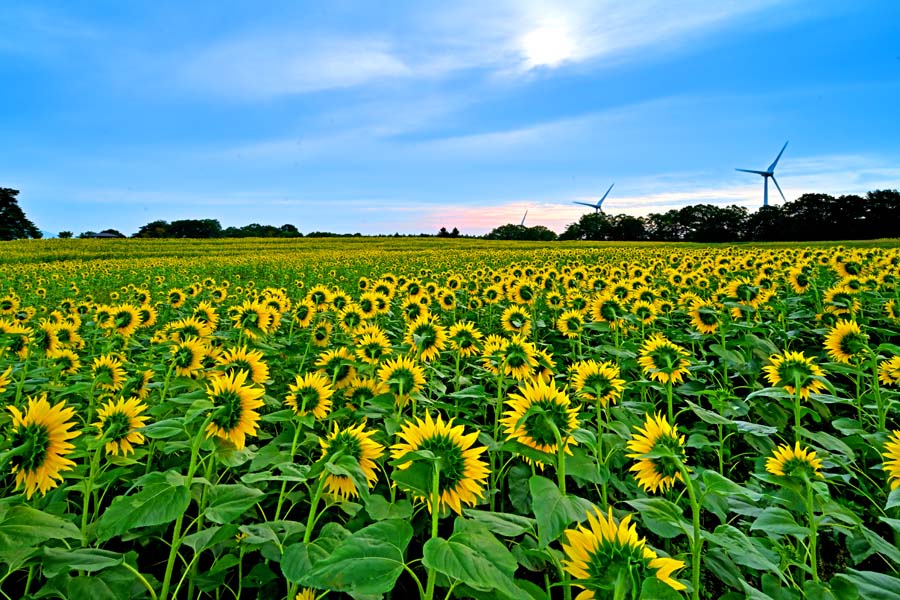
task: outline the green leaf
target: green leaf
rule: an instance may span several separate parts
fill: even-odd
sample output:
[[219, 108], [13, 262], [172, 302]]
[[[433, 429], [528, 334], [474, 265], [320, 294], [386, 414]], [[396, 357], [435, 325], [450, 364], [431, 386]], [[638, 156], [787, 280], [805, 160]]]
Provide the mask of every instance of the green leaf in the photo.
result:
[[515, 584], [512, 576], [517, 565], [516, 561], [503, 544], [498, 541], [484, 526], [474, 522], [467, 524], [461, 519], [457, 519], [457, 528], [463, 529], [446, 540], [438, 538], [430, 539], [423, 548], [423, 564], [428, 568], [433, 569], [447, 576], [452, 580], [458, 580], [479, 591], [498, 591], [501, 596], [517, 600], [522, 596], [523, 592]]
[[217, 485], [209, 489], [208, 505], [205, 511], [206, 518], [215, 523], [222, 524], [229, 523], [255, 505], [264, 494], [261, 490], [237, 484]]
[[168, 472], [166, 479], [155, 478], [155, 482], [145, 486], [141, 491], [135, 494], [116, 498], [98, 521], [98, 538], [103, 542], [138, 527], [161, 525], [171, 522], [186, 511], [190, 503], [190, 494], [187, 486], [172, 483], [182, 477], [176, 473], [177, 477], [168, 477]]
[[900, 486], [891, 491], [888, 497], [887, 502], [885, 509], [887, 511], [900, 506]]
[[887, 574], [869, 571], [859, 571], [849, 568], [846, 572], [835, 575], [833, 579], [848, 581], [855, 586], [861, 598], [868, 600], [900, 600], [900, 579]]
[[195, 553], [200, 552], [217, 544], [233, 538], [238, 533], [238, 528], [232, 525], [221, 526], [205, 527], [201, 530], [185, 537], [183, 543], [195, 551]]
[[109, 586], [102, 578], [93, 576], [79, 576], [69, 580], [67, 590], [69, 598], [89, 598], [92, 600], [120, 600], [120, 595]]
[[399, 519], [379, 522], [361, 529], [339, 544], [328, 557], [316, 563], [305, 579], [310, 586], [345, 592], [351, 594], [382, 594], [392, 590], [404, 567], [404, 552], [413, 534], [412, 525]]
[[412, 514], [412, 504], [407, 500], [400, 500], [394, 503], [389, 503], [387, 499], [378, 495], [370, 495], [366, 500], [366, 510], [371, 518], [376, 521], [392, 519], [409, 519]]
[[721, 547], [735, 563], [757, 571], [770, 572], [783, 579], [782, 571], [780, 567], [778, 554], [764, 547], [759, 541], [747, 536], [736, 528], [730, 525], [720, 525], [713, 533], [706, 536], [711, 545]]
[[683, 600], [683, 596], [671, 587], [654, 576], [651, 576], [644, 579], [641, 588], [639, 600]]
[[0, 547], [10, 548], [35, 546], [52, 539], [76, 539], [81, 538], [81, 533], [75, 525], [60, 518], [29, 507], [20, 505], [11, 508], [0, 515]]
[[68, 550], [64, 549], [45, 547], [43, 551], [42, 566], [44, 575], [51, 578], [59, 574], [75, 570], [93, 572], [116, 566], [124, 562], [124, 555], [116, 552], [90, 548]]
[[751, 531], [761, 530], [770, 536], [794, 535], [800, 537], [804, 537], [808, 536], [810, 532], [808, 528], [800, 525], [796, 522], [790, 512], [780, 507], [768, 507], [757, 518], [751, 526]]
[[164, 439], [173, 437], [185, 433], [184, 423], [182, 418], [171, 418], [149, 424], [140, 430], [142, 434], [151, 439]]
[[703, 421], [710, 424], [719, 425], [729, 425], [733, 424], [733, 421], [720, 415], [719, 413], [705, 409], [694, 403], [685, 399], [682, 401], [685, 402], [691, 410], [698, 417]]
[[464, 514], [482, 524], [495, 534], [507, 537], [516, 537], [522, 534], [533, 530], [536, 523], [534, 519], [509, 513], [501, 513], [471, 509], [466, 509]]
[[538, 476], [532, 476], [528, 482], [532, 497], [532, 510], [537, 520], [539, 544], [542, 548], [560, 537], [567, 527], [574, 522], [580, 522], [586, 519], [588, 512], [593, 509], [593, 505], [586, 500], [571, 495], [563, 496], [555, 483], [546, 478]]
[[625, 501], [632, 507], [637, 510], [644, 525], [654, 533], [664, 538], [674, 538], [682, 534], [690, 536], [692, 531], [692, 526], [682, 517], [682, 509], [675, 504], [661, 497], [649, 497]]
[[423, 497], [429, 497], [431, 488], [433, 468], [431, 464], [421, 461], [409, 463], [409, 467], [405, 469], [394, 468], [391, 473], [391, 477], [403, 491], [411, 492], [415, 495]]
[[306, 579], [313, 566], [312, 560], [309, 553], [309, 545], [299, 542], [290, 546], [285, 550], [281, 560], [281, 567], [284, 577], [289, 581], [296, 584], [302, 585], [306, 585]]
[[566, 458], [566, 466], [567, 474], [577, 479], [580, 479], [592, 483], [599, 484], [603, 482], [603, 478], [599, 467], [596, 461], [592, 458], [580, 447], [574, 447], [572, 451], [574, 455]]

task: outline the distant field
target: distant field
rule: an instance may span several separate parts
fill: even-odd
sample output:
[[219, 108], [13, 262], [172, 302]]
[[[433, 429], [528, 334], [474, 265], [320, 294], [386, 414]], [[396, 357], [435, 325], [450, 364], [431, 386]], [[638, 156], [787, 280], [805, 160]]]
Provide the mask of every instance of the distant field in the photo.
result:
[[403, 238], [308, 238], [285, 240], [50, 240], [0, 243], [0, 563], [0, 593], [10, 597], [283, 598], [354, 597], [571, 598], [584, 591], [626, 598], [880, 598], [900, 584], [900, 410], [900, 252], [897, 241], [719, 246], [640, 243], [523, 243]]

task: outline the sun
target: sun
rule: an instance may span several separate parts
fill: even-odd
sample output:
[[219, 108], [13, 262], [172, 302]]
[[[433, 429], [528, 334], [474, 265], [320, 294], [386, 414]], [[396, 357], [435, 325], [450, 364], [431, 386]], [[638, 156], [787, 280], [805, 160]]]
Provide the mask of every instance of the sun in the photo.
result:
[[521, 49], [526, 59], [529, 68], [544, 66], [555, 67], [573, 56], [575, 51], [575, 44], [567, 29], [557, 26], [542, 26], [527, 33], [520, 39]]

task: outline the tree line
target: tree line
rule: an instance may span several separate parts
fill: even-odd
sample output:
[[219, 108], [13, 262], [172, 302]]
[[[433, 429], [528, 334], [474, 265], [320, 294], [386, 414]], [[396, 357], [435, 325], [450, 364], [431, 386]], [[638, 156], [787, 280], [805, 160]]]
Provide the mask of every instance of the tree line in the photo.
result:
[[733, 206], [724, 207], [708, 204], [689, 205], [662, 213], [652, 213], [644, 217], [606, 214], [601, 212], [585, 214], [558, 236], [542, 226], [531, 227], [509, 224], [496, 228], [485, 237], [489, 239], [522, 240], [675, 241], [706, 243], [722, 243], [744, 241], [810, 241], [889, 238], [900, 237], [900, 193], [896, 190], [869, 191], [865, 196], [849, 195], [834, 197], [827, 194], [805, 194], [790, 202], [762, 207], [751, 214], [745, 207]]

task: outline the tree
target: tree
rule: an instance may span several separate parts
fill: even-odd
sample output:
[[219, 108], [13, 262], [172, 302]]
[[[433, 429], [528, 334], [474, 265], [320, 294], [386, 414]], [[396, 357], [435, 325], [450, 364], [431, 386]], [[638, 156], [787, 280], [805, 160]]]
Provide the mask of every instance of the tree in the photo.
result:
[[441, 227], [438, 233], [437, 232], [437, 237], [441, 238], [445, 238], [450, 237], [450, 233], [448, 231], [446, 227]]
[[58, 237], [61, 239], [69, 239], [73, 237], [73, 232], [69, 231], [63, 231], [59, 232]]
[[108, 237], [125, 238], [126, 236], [117, 230], [115, 229], [106, 229], [102, 231], [97, 235]]
[[212, 219], [186, 219], [173, 221], [169, 225], [169, 233], [168, 237], [183, 238], [213, 238], [220, 237], [222, 233], [222, 228], [218, 220]]
[[136, 238], [161, 238], [170, 237], [169, 230], [169, 223], [164, 220], [156, 220], [141, 227], [138, 232], [132, 236]]
[[41, 239], [42, 234], [37, 228], [25, 215], [18, 203], [16, 197], [20, 191], [9, 188], [0, 188], [0, 240], [11, 240], [25, 238]]

